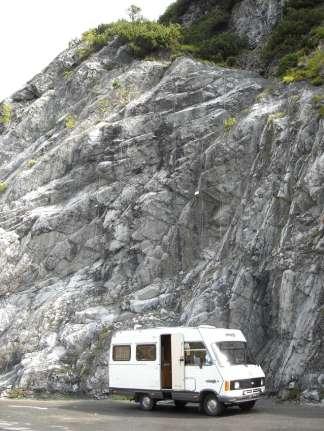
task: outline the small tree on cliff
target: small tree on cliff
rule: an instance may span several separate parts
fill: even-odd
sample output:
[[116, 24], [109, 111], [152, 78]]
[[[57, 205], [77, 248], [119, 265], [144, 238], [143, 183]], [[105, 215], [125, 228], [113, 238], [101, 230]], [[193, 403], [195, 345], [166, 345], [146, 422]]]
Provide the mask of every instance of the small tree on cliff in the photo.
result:
[[141, 18], [142, 18], [140, 14], [142, 10], [141, 9], [141, 8], [133, 4], [127, 9], [127, 11], [128, 15], [131, 21], [133, 22], [141, 20]]

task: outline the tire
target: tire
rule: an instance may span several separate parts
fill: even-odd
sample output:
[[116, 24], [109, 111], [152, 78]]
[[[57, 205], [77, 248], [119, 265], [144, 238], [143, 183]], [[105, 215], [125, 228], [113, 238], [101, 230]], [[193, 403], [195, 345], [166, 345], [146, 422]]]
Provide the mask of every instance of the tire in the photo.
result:
[[255, 405], [256, 401], [251, 401], [247, 402], [241, 403], [240, 402], [239, 407], [242, 411], [250, 411]]
[[224, 405], [218, 399], [216, 395], [212, 394], [207, 394], [202, 401], [202, 410], [206, 415], [211, 416], [219, 416], [223, 413], [224, 409]]
[[156, 402], [148, 394], [144, 394], [139, 396], [139, 405], [141, 410], [146, 411], [150, 411], [154, 409]]
[[174, 400], [175, 407], [180, 409], [185, 407], [187, 403], [188, 402], [178, 400]]

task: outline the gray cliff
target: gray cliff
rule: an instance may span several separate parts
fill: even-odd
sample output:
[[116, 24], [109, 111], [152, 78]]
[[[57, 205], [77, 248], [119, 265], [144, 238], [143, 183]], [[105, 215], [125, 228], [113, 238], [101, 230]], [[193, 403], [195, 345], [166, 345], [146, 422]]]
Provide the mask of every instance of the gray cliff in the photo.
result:
[[113, 329], [135, 326], [209, 324], [243, 329], [259, 362], [266, 370], [270, 387], [276, 390], [295, 376], [305, 385], [324, 371], [324, 218], [324, 121], [319, 118], [314, 97], [323, 91], [302, 83], [287, 87], [276, 81], [265, 80], [252, 72], [218, 67], [181, 57], [173, 62], [133, 60], [117, 39], [98, 52], [79, 64], [76, 45], [65, 51], [21, 90], [5, 102], [13, 107], [12, 121], [0, 130], [0, 178], [8, 187], [0, 195], [0, 300], [0, 388], [14, 386], [36, 390], [101, 393], [106, 391], [109, 341]]

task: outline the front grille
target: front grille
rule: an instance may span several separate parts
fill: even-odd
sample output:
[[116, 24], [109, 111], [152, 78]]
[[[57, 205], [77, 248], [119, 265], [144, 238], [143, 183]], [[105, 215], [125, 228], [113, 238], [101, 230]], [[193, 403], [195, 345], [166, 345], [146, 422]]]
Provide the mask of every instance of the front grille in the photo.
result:
[[230, 390], [235, 390], [235, 382], [239, 382], [240, 386], [239, 389], [249, 389], [262, 386], [261, 385], [261, 382], [262, 378], [257, 378], [253, 379], [248, 379], [231, 381], [230, 384]]

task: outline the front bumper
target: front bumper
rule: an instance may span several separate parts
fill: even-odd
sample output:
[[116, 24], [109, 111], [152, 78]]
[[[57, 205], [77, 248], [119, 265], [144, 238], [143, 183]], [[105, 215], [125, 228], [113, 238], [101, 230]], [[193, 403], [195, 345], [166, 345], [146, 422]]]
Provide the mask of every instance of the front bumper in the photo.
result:
[[246, 395], [242, 395], [238, 396], [232, 395], [220, 395], [218, 398], [221, 402], [226, 403], [233, 404], [237, 404], [246, 402], [251, 401], [255, 401], [259, 399], [261, 399], [265, 397], [266, 393], [265, 391], [261, 391], [257, 393], [253, 393]]

